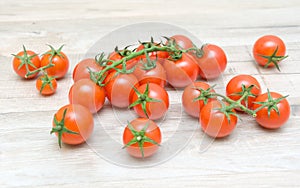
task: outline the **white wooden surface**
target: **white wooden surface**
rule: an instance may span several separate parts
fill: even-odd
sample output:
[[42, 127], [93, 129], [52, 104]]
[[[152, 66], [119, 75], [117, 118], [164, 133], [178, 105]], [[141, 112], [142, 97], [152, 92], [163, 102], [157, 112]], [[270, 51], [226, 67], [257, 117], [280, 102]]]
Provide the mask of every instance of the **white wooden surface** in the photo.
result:
[[[120, 1], [113, 0], [107, 1], [24, 1], [16, 0], [10, 1], [0, 0], [0, 7], [0, 187], [165, 187], [221, 187], [300, 187], [300, 71], [300, 4], [298, 0], [235, 1], [226, 0], [216, 1], [190, 0], [182, 1], [178, 0], [168, 1], [155, 0], [151, 1], [140, 1], [136, 0]], [[65, 146], [61, 149], [58, 148], [55, 136], [49, 134], [53, 114], [58, 108], [67, 103], [67, 94], [71, 83], [71, 70], [95, 42], [106, 34], [124, 25], [146, 21], [153, 21], [173, 24], [186, 29], [202, 41], [217, 44], [223, 47], [227, 54], [229, 64], [223, 77], [213, 82], [219, 83], [218, 92], [224, 92], [224, 84], [234, 75], [242, 73], [252, 74], [261, 82], [263, 87], [289, 95], [289, 100], [292, 106], [291, 118], [285, 126], [275, 131], [267, 131], [256, 125], [252, 119], [243, 116], [244, 121], [238, 123], [238, 127], [232, 135], [225, 139], [214, 141], [204, 151], [202, 146], [211, 142], [197, 127], [191, 140], [181, 152], [163, 163], [147, 168], [126, 168], [104, 160], [87, 144], [76, 147]], [[17, 53], [23, 45], [40, 53], [48, 49], [45, 44], [57, 45], [66, 44], [64, 50], [70, 57], [72, 66], [66, 78], [60, 81], [57, 94], [50, 97], [41, 97], [34, 88], [35, 81], [23, 81], [14, 74], [11, 67], [12, 53]], [[286, 43], [289, 56], [281, 65], [282, 72], [263, 69], [254, 63], [251, 56], [252, 43], [263, 34], [278, 34]], [[107, 126], [105, 130], [111, 130], [115, 140], [120, 139], [120, 127], [114, 129], [112, 124], [116, 121], [108, 106], [96, 118], [99, 125], [99, 117], [105, 117], [102, 123]], [[183, 119], [188, 124], [197, 122], [183, 113]], [[177, 112], [175, 107], [171, 112], [170, 119]], [[175, 130], [171, 128], [166, 134]], [[97, 137], [96, 132], [93, 137]]]

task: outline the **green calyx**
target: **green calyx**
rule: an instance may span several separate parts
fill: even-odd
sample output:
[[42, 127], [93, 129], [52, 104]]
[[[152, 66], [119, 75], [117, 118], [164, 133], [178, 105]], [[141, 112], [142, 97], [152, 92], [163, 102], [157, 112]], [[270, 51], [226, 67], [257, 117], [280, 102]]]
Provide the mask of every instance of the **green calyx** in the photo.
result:
[[224, 114], [227, 119], [228, 123], [232, 122], [231, 121], [231, 116], [235, 116], [239, 119], [240, 119], [239, 115], [234, 111], [233, 110], [234, 106], [235, 106], [234, 104], [228, 105], [227, 106], [224, 102], [220, 101], [221, 105], [221, 108], [214, 109], [217, 110]]
[[284, 59], [288, 57], [288, 55], [286, 56], [278, 56], [276, 55], [278, 51], [278, 46], [277, 46], [272, 55], [268, 56], [264, 55], [258, 55], [268, 60], [267, 64], [263, 67], [266, 68], [271, 64], [274, 64], [278, 71], [280, 71], [280, 69], [278, 63]]
[[157, 142], [150, 138], [146, 136], [146, 131], [150, 124], [149, 121], [148, 121], [146, 125], [145, 125], [141, 131], [139, 131], [135, 130], [130, 122], [128, 122], [128, 127], [132, 134], [134, 136], [132, 140], [130, 140], [127, 144], [123, 146], [123, 149], [128, 147], [134, 144], [138, 143], [139, 148], [141, 152], [143, 159], [144, 157], [144, 144], [145, 142], [152, 143], [152, 144], [160, 146]]
[[72, 131], [66, 128], [65, 125], [65, 118], [67, 110], [66, 108], [63, 113], [63, 117], [62, 117], [61, 121], [58, 121], [55, 114], [54, 118], [54, 122], [55, 126], [52, 129], [50, 133], [50, 134], [54, 133], [58, 133], [58, 140], [59, 146], [61, 149], [62, 143], [62, 134], [65, 133], [74, 134], [78, 135], [80, 133]]
[[273, 99], [269, 90], [269, 88], [267, 92], [268, 96], [268, 100], [264, 102], [255, 102], [256, 104], [260, 104], [261, 106], [254, 111], [257, 112], [266, 107], [268, 108], [268, 117], [270, 117], [271, 113], [272, 109], [273, 110], [279, 115], [280, 115], [280, 112], [277, 105], [279, 102], [288, 97], [288, 95], [275, 99]]
[[61, 53], [62, 49], [64, 46], [65, 45], [61, 45], [56, 51], [56, 48], [55, 50], [53, 46], [49, 45], [46, 45], [50, 47], [50, 51], [43, 54], [44, 55], [49, 54], [50, 56], [50, 63], [52, 63], [52, 59], [56, 56], [58, 56], [64, 59], [65, 58], [63, 54]]
[[37, 56], [37, 54], [36, 54], [29, 56], [28, 55], [27, 51], [24, 45], [23, 46], [23, 56], [20, 56], [13, 54], [12, 55], [17, 58], [21, 60], [21, 62], [19, 66], [18, 65], [18, 70], [22, 68], [24, 65], [26, 69], [26, 73], [25, 78], [28, 78], [26, 77], [30, 76], [30, 73], [31, 71], [29, 70], [29, 66], [35, 69], [37, 69], [37, 68], [31, 61], [33, 58]]
[[155, 68], [158, 60], [157, 61], [157, 56], [155, 60], [151, 60], [148, 54], [148, 53], [145, 52], [146, 59], [144, 60], [146, 61], [141, 60], [140, 63], [141, 61], [142, 65], [141, 69], [147, 71], [151, 70]]
[[193, 102], [200, 101], [204, 101], [202, 102], [206, 105], [207, 104], [209, 99], [215, 98], [217, 97], [213, 95], [214, 91], [213, 93], [212, 91], [215, 86], [214, 84], [212, 87], [210, 87], [207, 89], [206, 90], [202, 88], [198, 87], [194, 87], [194, 89], [199, 90], [197, 91], [201, 91], [200, 92], [199, 96], [193, 99]]
[[152, 102], [161, 102], [163, 101], [154, 98], [150, 98], [149, 95], [149, 83], [147, 83], [144, 93], [141, 93], [141, 92], [136, 89], [138, 88], [133, 87], [133, 88], [135, 92], [138, 97], [138, 99], [132, 103], [129, 107], [129, 108], [139, 105], [141, 105], [143, 111], [147, 118], [149, 118], [149, 117], [146, 107], [147, 103]]
[[52, 82], [52, 80], [56, 79], [55, 78], [51, 76], [48, 76], [47, 74], [43, 74], [45, 75], [40, 78], [42, 82], [42, 86], [41, 87], [40, 92], [41, 94], [43, 90], [48, 84], [53, 92], [53, 90], [54, 90]]
[[255, 85], [251, 85], [248, 87], [246, 87], [243, 83], [242, 85], [242, 91], [230, 94], [230, 96], [241, 96], [241, 98], [237, 101], [244, 101], [247, 108], [248, 108], [248, 101], [249, 97], [255, 97], [258, 95], [253, 94], [253, 92], [251, 91], [254, 87], [259, 88]]

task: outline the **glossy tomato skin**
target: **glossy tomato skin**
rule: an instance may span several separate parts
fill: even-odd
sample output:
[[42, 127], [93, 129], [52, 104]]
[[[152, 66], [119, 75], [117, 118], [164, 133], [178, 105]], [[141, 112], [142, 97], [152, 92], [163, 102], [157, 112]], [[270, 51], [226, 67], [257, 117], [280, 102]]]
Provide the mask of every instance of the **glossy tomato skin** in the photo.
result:
[[55, 78], [54, 78], [50, 81], [52, 85], [52, 87], [51, 89], [50, 83], [45, 85], [45, 86], [42, 90], [43, 83], [45, 82], [44, 80], [45, 76], [43, 74], [41, 77], [40, 75], [36, 81], [36, 87], [39, 92], [43, 95], [51, 95], [55, 93], [57, 89], [57, 82]]
[[[169, 96], [165, 89], [162, 87], [158, 85], [153, 83], [149, 83], [149, 92], [148, 97], [156, 99], [162, 101], [160, 102], [147, 102], [146, 106], [146, 110], [149, 117], [148, 118], [152, 120], [156, 120], [162, 118], [166, 113], [169, 107]], [[147, 118], [145, 117], [147, 117], [142, 108], [142, 104], [139, 104], [133, 107], [133, 108], [136, 113], [141, 117]], [[137, 88], [137, 89], [140, 93], [144, 93], [146, 89], [147, 85], [148, 84], [144, 84]], [[131, 103], [137, 100], [138, 100], [138, 96], [135, 92], [132, 96], [132, 98]]]
[[[236, 101], [240, 99], [242, 97], [239, 95], [233, 95], [236, 93], [242, 92], [242, 85], [243, 85], [248, 88], [249, 86], [254, 85], [255, 85], [251, 90], [252, 93], [256, 96], [260, 95], [261, 93], [261, 87], [259, 83], [255, 78], [250, 75], [246, 75], [242, 74], [234, 77], [229, 81], [226, 87], [226, 95], [231, 99]], [[248, 97], [248, 101], [247, 105], [244, 99], [241, 103], [245, 106], [248, 106], [249, 109], [253, 109], [253, 102], [255, 101], [256, 97], [250, 96]]]
[[[276, 56], [285, 56], [286, 51], [286, 47], [284, 43], [279, 37], [272, 35], [267, 35], [258, 39], [255, 43], [253, 47], [253, 55], [255, 60], [259, 65], [264, 66], [268, 63], [268, 59], [266, 58], [261, 57], [261, 55], [266, 56], [270, 56], [273, 54], [277, 47], [278, 47], [278, 52], [277, 50]], [[272, 67], [276, 66], [272, 63], [268, 65], [268, 67]]]
[[[193, 100], [198, 97], [201, 93], [201, 91], [196, 89], [196, 88], [200, 88], [206, 90], [210, 88], [210, 85], [204, 82], [199, 81], [191, 84], [184, 89], [182, 96], [182, 104], [185, 111], [187, 113], [193, 117], [199, 118], [200, 112], [201, 110], [204, 106], [205, 105], [203, 100], [199, 100], [195, 101]], [[211, 98], [206, 101], [209, 102], [216, 99]], [[215, 92], [214, 89], [211, 89], [211, 92]]]
[[[83, 143], [87, 140], [89, 139], [92, 134], [94, 127], [94, 122], [93, 117], [90, 111], [86, 108], [80, 105], [71, 104], [64, 106], [58, 110], [55, 114], [55, 116], [58, 122], [62, 121], [64, 110], [67, 109], [64, 125], [68, 130], [79, 133], [80, 134], [72, 134], [64, 132], [62, 135], [62, 142], [66, 144], [75, 145], [77, 145]], [[56, 126], [54, 120], [53, 123], [53, 127], [55, 127]], [[58, 135], [56, 132], [56, 136]]]
[[134, 93], [133, 86], [138, 87], [139, 85], [137, 78], [132, 74], [121, 74], [123, 73], [118, 74], [115, 72], [111, 72], [106, 78], [104, 82], [105, 83], [106, 83], [105, 87], [106, 95], [108, 99], [112, 105], [113, 106], [120, 108], [127, 108], [130, 104], [130, 98], [133, 93]]
[[[113, 52], [109, 55], [108, 59], [114, 61], [118, 61], [122, 59], [123, 58], [125, 58], [118, 53], [114, 51], [115, 52]], [[132, 68], [137, 64], [138, 60], [138, 58], [134, 58], [126, 62], [126, 69], [128, 70]], [[121, 64], [117, 66], [116, 67], [116, 68], [121, 69], [122, 69], [122, 64]], [[111, 62], [107, 62], [107, 65], [111, 65], [113, 63]], [[113, 71], [115, 70], [111, 69], [107, 72], [115, 72]]]
[[193, 43], [187, 36], [183, 35], [174, 35], [171, 37], [170, 38], [175, 40], [176, 44], [180, 46], [183, 49], [188, 49], [193, 47]]
[[205, 105], [202, 110], [201, 110], [199, 119], [202, 129], [205, 133], [211, 137], [216, 138], [220, 138], [228, 136], [235, 129], [237, 122], [237, 117], [233, 115], [230, 115], [230, 122], [229, 122], [224, 113], [223, 113], [216, 109], [223, 107], [222, 106], [220, 102], [221, 101], [214, 100]]
[[[52, 64], [53, 62], [54, 66], [47, 69], [46, 70], [47, 74], [56, 78], [57, 79], [63, 78], [66, 74], [68, 72], [69, 66], [69, 60], [67, 56], [62, 52], [60, 52], [61, 56], [55, 55], [54, 55], [52, 59]], [[51, 56], [50, 54], [44, 54], [41, 60], [41, 66], [47, 66], [49, 63], [50, 65]]]
[[[169, 57], [169, 53], [165, 51], [156, 51], [148, 53], [149, 57], [156, 58], [161, 60], [165, 59]], [[143, 50], [145, 48], [144, 45], [140, 44], [142, 45], [138, 46], [137, 50], [136, 50], [137, 52]], [[142, 55], [137, 58], [139, 60], [147, 57], [144, 55]], [[159, 47], [161, 47], [161, 45], [155, 43], [153, 44]], [[161, 62], [160, 60], [159, 62]]]
[[[276, 129], [280, 127], [285, 124], [288, 120], [290, 115], [290, 106], [287, 100], [283, 98], [276, 106], [278, 107], [280, 116], [279, 116], [275, 110], [271, 110], [270, 114], [270, 118], [268, 115], [268, 107], [266, 107], [260, 110], [256, 113], [256, 120], [258, 124], [265, 128], [270, 129]], [[268, 95], [269, 94], [265, 93], [260, 95], [256, 98], [255, 102], [264, 102], [268, 101]], [[271, 95], [273, 99], [277, 99], [282, 97], [282, 95], [278, 93], [274, 92], [270, 92]], [[255, 109], [259, 108], [262, 104], [257, 104], [255, 103], [253, 107]]]
[[104, 88], [101, 87], [94, 83], [92, 80], [88, 79], [81, 79], [73, 84], [69, 91], [69, 102], [72, 104], [79, 104], [89, 109], [91, 113], [95, 113], [99, 111], [103, 106], [105, 101], [105, 93]]
[[81, 79], [90, 78], [90, 74], [89, 69], [94, 72], [100, 72], [102, 69], [102, 67], [96, 63], [95, 59], [91, 58], [86, 58], [88, 59], [84, 59], [78, 63], [75, 67], [73, 71], [72, 77], [74, 82], [76, 82]]
[[196, 58], [200, 69], [199, 74], [202, 78], [207, 79], [214, 79], [220, 76], [224, 71], [227, 65], [227, 58], [225, 53], [222, 48], [216, 45], [211, 44], [207, 44], [202, 47], [203, 55], [202, 57], [198, 58]]
[[[149, 126], [146, 130], [146, 134], [144, 135], [153, 140], [157, 143], [160, 144], [162, 140], [162, 135], [160, 129], [155, 122], [146, 118], [138, 118], [134, 120], [130, 122], [130, 123], [136, 131], [141, 131], [149, 122]], [[149, 157], [156, 153], [159, 147], [160, 146], [147, 142], [145, 142], [143, 146], [144, 153], [144, 157]], [[126, 147], [127, 152], [133, 157], [142, 158], [142, 154], [138, 145], [138, 143], [136, 143], [128, 147]], [[131, 141], [134, 137], [127, 125], [123, 133], [123, 141], [124, 145]]]
[[[24, 64], [23, 66], [19, 68], [22, 62], [20, 58], [14, 57], [13, 60], [13, 69], [20, 77], [24, 78], [29, 79], [33, 78], [37, 76], [38, 72], [27, 77], [26, 76], [27, 72], [26, 67]], [[32, 71], [37, 70], [35, 69], [40, 68], [41, 64], [39, 56], [34, 52], [29, 50], [26, 50], [28, 58], [30, 56], [37, 55], [31, 59], [31, 62], [35, 67], [28, 65], [29, 70]], [[24, 55], [24, 51], [22, 51], [18, 53], [17, 56], [22, 56]]]
[[166, 83], [166, 72], [164, 68], [161, 64], [157, 62], [155, 67], [153, 69], [147, 70], [144, 69], [144, 63], [145, 63], [143, 58], [141, 62], [140, 60], [139, 62], [136, 67], [136, 68], [133, 73], [139, 81], [140, 85], [148, 83], [154, 83], [161, 86], [161, 87], [165, 87]]
[[197, 63], [194, 58], [190, 55], [185, 53], [183, 53], [181, 59], [177, 60], [174, 62], [166, 59], [164, 62], [164, 66], [169, 84], [176, 88], [182, 88], [187, 86], [192, 83], [197, 79], [198, 73], [198, 68]]

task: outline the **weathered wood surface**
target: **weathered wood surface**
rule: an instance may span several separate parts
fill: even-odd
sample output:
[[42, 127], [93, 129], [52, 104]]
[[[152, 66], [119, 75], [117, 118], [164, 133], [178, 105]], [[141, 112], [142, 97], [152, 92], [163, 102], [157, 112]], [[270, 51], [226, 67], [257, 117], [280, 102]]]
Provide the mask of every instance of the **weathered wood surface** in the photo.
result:
[[[8, 1], [0, 0], [0, 155], [0, 187], [170, 187], [217, 187], [221, 185], [231, 187], [300, 187], [300, 65], [300, 2], [296, 0], [238, 1], [223, 0], [219, 1], [182, 1], [178, 0], [168, 1], [139, 1], [135, 0], [121, 1], [112, 0], [108, 1]], [[151, 164], [164, 156], [165, 162], [146, 168], [129, 168], [112, 163], [107, 160], [115, 147], [121, 142], [122, 123], [130, 112], [126, 111], [116, 116], [108, 104], [95, 118], [97, 128], [89, 144], [84, 144], [78, 147], [65, 146], [61, 149], [58, 148], [55, 136], [49, 134], [53, 114], [60, 107], [68, 102], [67, 98], [68, 90], [72, 83], [71, 72], [76, 63], [83, 58], [88, 49], [99, 39], [114, 30], [126, 25], [146, 21], [170, 23], [186, 29], [203, 42], [215, 43], [223, 47], [228, 57], [228, 66], [224, 75], [211, 83], [218, 83], [217, 90], [224, 93], [224, 84], [236, 74], [253, 74], [261, 83], [262, 87], [290, 95], [289, 101], [292, 106], [292, 114], [288, 123], [277, 131], [268, 131], [261, 128], [250, 118], [243, 116], [234, 133], [226, 139], [213, 141], [205, 136], [197, 125], [197, 120], [192, 119], [183, 113], [181, 119], [176, 118], [181, 111], [180, 100], [180, 92], [171, 91], [173, 108], [169, 112], [166, 120], [162, 122], [166, 146], [155, 157], [144, 163], [130, 158], [121, 149], [119, 158], [121, 162], [128, 162], [129, 166]], [[34, 81], [22, 81], [13, 72], [11, 66], [12, 54], [21, 50], [23, 43], [28, 48], [41, 53], [48, 49], [45, 44], [57, 45], [66, 44], [64, 51], [70, 56], [71, 66], [68, 76], [59, 82], [59, 88], [55, 96], [43, 97], [35, 90]], [[254, 41], [263, 34], [278, 34], [286, 43], [289, 56], [281, 65], [281, 73], [274, 69], [263, 69], [253, 62], [251, 52]], [[175, 155], [172, 141], [184, 148]], [[178, 132], [178, 124], [180, 120], [188, 126]], [[103, 130], [112, 135], [110, 141], [104, 139]], [[173, 140], [175, 132], [182, 134], [181, 139]], [[96, 153], [105, 148], [108, 155]], [[112, 156], [111, 161], [116, 163], [118, 156]], [[185, 146], [178, 142], [190, 140]], [[168, 159], [168, 151], [175, 156]], [[111, 140], [116, 142], [110, 147]], [[112, 42], [117, 43], [118, 39]]]

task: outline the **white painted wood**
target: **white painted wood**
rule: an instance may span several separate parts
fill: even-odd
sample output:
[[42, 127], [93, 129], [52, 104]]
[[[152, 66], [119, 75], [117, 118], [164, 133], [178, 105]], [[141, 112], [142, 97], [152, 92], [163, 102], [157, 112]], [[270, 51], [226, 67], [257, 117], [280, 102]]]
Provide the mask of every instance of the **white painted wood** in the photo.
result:
[[[300, 4], [298, 0], [236, 1], [223, 0], [204, 1], [200, 0], [146, 1], [129, 0], [125, 1], [96, 1], [92, 0], [84, 1], [8, 1], [0, 0], [0, 7], [0, 187], [155, 187], [270, 187], [299, 187], [300, 183], [300, 88], [300, 68], [299, 64], [300, 52]], [[165, 148], [162, 147], [155, 157], [144, 162], [130, 158], [121, 147], [121, 133], [127, 116], [134, 117], [130, 111], [119, 112], [121, 118], [118, 120], [108, 104], [95, 116], [96, 124], [95, 131], [89, 143], [74, 147], [64, 145], [62, 149], [58, 148], [56, 137], [49, 134], [53, 114], [63, 105], [68, 103], [67, 94], [72, 83], [71, 76], [72, 69], [84, 56], [86, 52], [99, 39], [110, 32], [126, 24], [152, 21], [173, 24], [186, 29], [205, 43], [214, 43], [223, 47], [228, 57], [228, 66], [223, 76], [210, 82], [219, 84], [215, 89], [223, 94], [226, 82], [236, 74], [253, 74], [261, 83], [262, 87], [290, 95], [288, 99], [292, 107], [292, 115], [287, 124], [279, 130], [269, 131], [261, 128], [250, 118], [243, 115], [234, 133], [227, 138], [213, 141], [204, 135], [197, 124], [197, 120], [191, 118], [183, 112], [181, 117], [180, 95], [182, 91], [170, 91], [173, 107], [168, 113], [166, 121], [160, 121], [164, 137]], [[36, 90], [34, 80], [27, 81], [19, 79], [13, 72], [11, 66], [12, 54], [21, 50], [23, 44], [39, 53], [43, 53], [47, 48], [46, 43], [56, 46], [66, 44], [64, 50], [70, 58], [71, 68], [65, 79], [59, 81], [58, 92], [52, 97], [41, 97]], [[253, 42], [263, 34], [273, 34], [281, 36], [286, 43], [289, 57], [281, 63], [281, 73], [274, 69], [264, 69], [256, 65], [251, 54]], [[95, 146], [100, 150], [104, 148], [108, 153], [117, 149], [121, 158], [129, 164], [140, 165], [150, 164], [162, 157], [168, 161], [148, 168], [128, 168], [114, 164], [103, 159], [104, 153], [96, 154]], [[180, 141], [191, 140], [176, 156], [174, 153], [174, 143], [180, 146]], [[111, 136], [111, 140], [106, 140], [101, 125]], [[179, 127], [178, 122], [181, 120], [186, 127]], [[169, 152], [175, 156], [167, 160]], [[175, 133], [181, 131], [178, 139]]]

